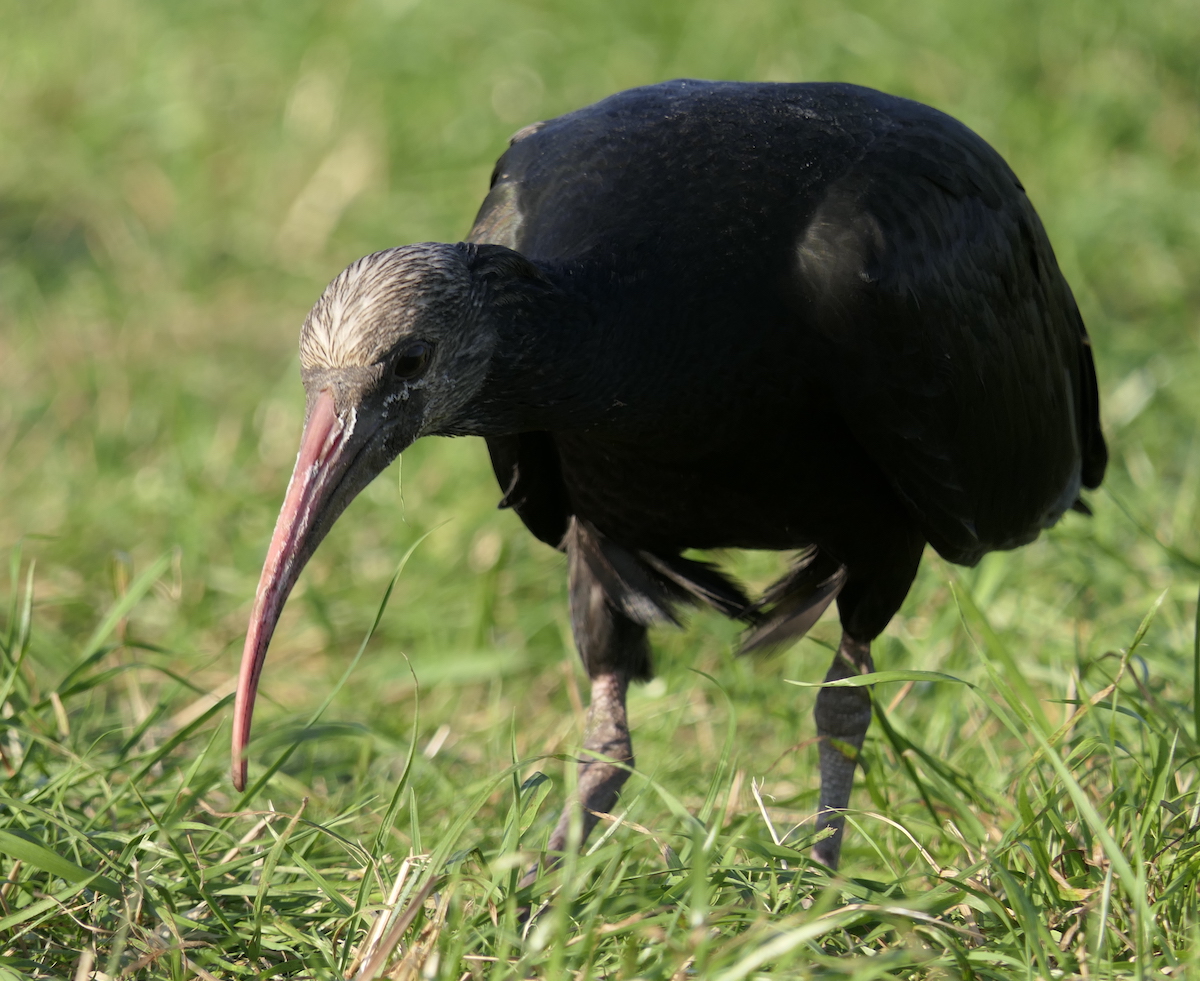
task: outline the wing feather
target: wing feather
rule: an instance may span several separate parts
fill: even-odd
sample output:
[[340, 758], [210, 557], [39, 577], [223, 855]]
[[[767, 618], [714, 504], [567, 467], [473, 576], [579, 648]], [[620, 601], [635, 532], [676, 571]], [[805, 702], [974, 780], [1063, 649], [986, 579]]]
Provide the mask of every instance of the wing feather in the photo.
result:
[[797, 245], [797, 306], [814, 330], [834, 384], [833, 395], [857, 440], [878, 463], [937, 549], [950, 560], [972, 564], [987, 551], [1025, 544], [1075, 503], [1081, 486], [1096, 487], [1103, 473], [1106, 450], [1099, 430], [1094, 368], [1084, 325], [1041, 225], [1016, 178], [996, 153], [968, 130], [913, 122], [884, 133], [857, 165], [827, 189]]

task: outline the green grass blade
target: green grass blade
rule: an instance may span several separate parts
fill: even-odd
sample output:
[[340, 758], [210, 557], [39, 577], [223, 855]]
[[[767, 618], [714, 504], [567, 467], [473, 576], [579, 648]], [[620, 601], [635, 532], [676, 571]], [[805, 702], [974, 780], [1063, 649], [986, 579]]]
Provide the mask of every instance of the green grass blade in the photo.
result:
[[258, 889], [254, 904], [254, 927], [252, 947], [257, 948], [261, 935], [263, 918], [266, 906], [266, 898], [273, 879], [275, 870], [282, 853], [308, 805], [308, 798], [303, 798], [297, 811], [290, 819], [266, 855], [260, 875]]
[[976, 604], [970, 593], [957, 579], [951, 581], [951, 589], [963, 619], [968, 628], [974, 627], [982, 637], [984, 646], [990, 656], [1001, 663], [1011, 686], [1020, 696], [1030, 718], [1044, 733], [1052, 730], [1040, 702], [1021, 669], [1006, 646], [992, 628], [986, 617]]
[[69, 882], [85, 884], [113, 898], [119, 898], [121, 894], [119, 887], [103, 875], [83, 868], [64, 858], [54, 851], [24, 835], [0, 829], [0, 851]]
[[909, 669], [876, 672], [849, 677], [829, 682], [810, 682], [788, 679], [783, 680], [788, 684], [806, 688], [857, 688], [902, 681], [948, 682], [974, 688], [972, 684], [964, 680], [942, 672]]
[[843, 914], [827, 917], [795, 927], [775, 930], [773, 937], [739, 959], [734, 965], [717, 975], [714, 981], [743, 981], [764, 964], [778, 960], [798, 947], [837, 929], [855, 914]]
[[129, 587], [110, 608], [84, 645], [77, 663], [60, 682], [57, 687], [59, 691], [68, 687], [80, 673], [104, 653], [103, 644], [121, 621], [126, 618], [147, 592], [170, 566], [172, 557], [168, 554], [160, 557], [143, 571], [130, 583]]
[[1198, 593], [1194, 617], [1193, 642], [1192, 658], [1193, 662], [1193, 687], [1192, 691], [1193, 711], [1193, 735], [1196, 742], [1200, 743], [1200, 593]]

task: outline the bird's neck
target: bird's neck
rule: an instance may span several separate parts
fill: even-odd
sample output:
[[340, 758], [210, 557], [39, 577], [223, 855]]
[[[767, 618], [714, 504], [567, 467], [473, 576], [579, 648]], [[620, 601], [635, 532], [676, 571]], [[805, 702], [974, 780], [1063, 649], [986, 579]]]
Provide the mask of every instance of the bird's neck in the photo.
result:
[[472, 434], [494, 436], [526, 431], [582, 429], [601, 425], [610, 414], [617, 396], [620, 365], [613, 365], [612, 340], [595, 318], [571, 269], [547, 269], [545, 283], [536, 283], [506, 292], [503, 302], [492, 305], [487, 312], [498, 337], [487, 380], [468, 412]]

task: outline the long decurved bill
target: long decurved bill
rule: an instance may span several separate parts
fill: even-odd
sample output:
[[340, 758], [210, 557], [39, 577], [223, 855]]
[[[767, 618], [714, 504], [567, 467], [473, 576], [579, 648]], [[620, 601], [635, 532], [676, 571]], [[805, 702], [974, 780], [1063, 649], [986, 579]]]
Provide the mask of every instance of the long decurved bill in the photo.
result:
[[238, 792], [245, 789], [247, 774], [245, 751], [248, 742], [255, 699], [266, 652], [283, 606], [297, 578], [329, 524], [322, 518], [350, 463], [347, 445], [353, 430], [353, 414], [348, 424], [337, 415], [332, 394], [327, 388], [318, 395], [306, 419], [298, 457], [277, 522], [259, 582], [244, 648], [235, 702], [232, 742], [232, 781]]

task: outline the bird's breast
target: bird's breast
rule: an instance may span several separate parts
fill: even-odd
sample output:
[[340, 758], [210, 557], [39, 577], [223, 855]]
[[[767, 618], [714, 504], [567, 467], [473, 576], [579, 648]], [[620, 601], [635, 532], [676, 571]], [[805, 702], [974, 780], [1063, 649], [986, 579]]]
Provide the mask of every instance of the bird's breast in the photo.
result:
[[859, 515], [894, 499], [890, 487], [837, 421], [798, 417], [770, 427], [742, 429], [732, 436], [703, 432], [676, 435], [673, 439], [615, 440], [584, 434], [555, 434], [563, 480], [572, 513], [587, 519], [613, 539], [631, 547], [667, 550], [724, 548], [791, 549], [822, 542], [829, 528], [853, 525]]
[[613, 539], [634, 547], [669, 550], [728, 547], [773, 548], [801, 547], [808, 542], [786, 500], [762, 491], [771, 488], [745, 473], [736, 453], [705, 453], [690, 459], [670, 459], [632, 447], [565, 439], [559, 445], [563, 476], [573, 513], [592, 522]]

